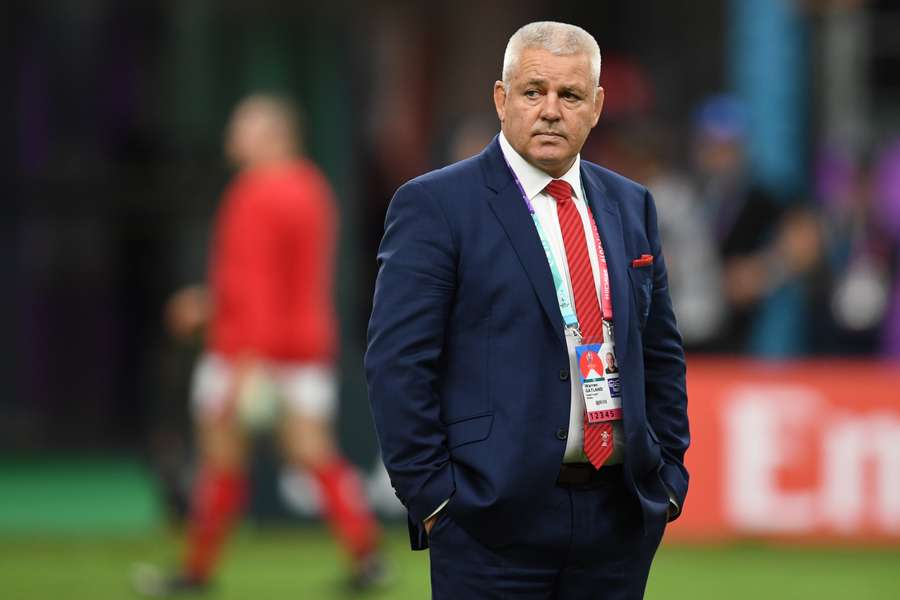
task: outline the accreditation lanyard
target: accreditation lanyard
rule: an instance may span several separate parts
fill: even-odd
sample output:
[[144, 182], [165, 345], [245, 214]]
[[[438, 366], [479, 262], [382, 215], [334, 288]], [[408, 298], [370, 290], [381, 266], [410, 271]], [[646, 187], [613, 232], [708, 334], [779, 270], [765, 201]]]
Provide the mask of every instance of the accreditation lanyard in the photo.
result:
[[[580, 332], [574, 305], [567, 286], [555, 259], [548, 239], [532, 204], [515, 172], [507, 160], [507, 165], [514, 179], [534, 223], [548, 262], [554, 283], [557, 299], [566, 328]], [[597, 254], [600, 277], [601, 307], [601, 314], [604, 324], [603, 331], [605, 340], [609, 341], [613, 315], [609, 276], [605, 254], [594, 219], [590, 218], [593, 236]]]

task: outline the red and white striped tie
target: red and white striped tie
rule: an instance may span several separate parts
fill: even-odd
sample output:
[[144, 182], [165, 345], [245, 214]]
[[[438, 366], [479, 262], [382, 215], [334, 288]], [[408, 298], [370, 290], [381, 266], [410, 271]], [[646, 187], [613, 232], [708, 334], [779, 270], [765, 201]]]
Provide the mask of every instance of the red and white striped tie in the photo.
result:
[[[572, 189], [569, 183], [561, 180], [552, 180], [545, 189], [556, 201], [557, 212], [565, 248], [570, 278], [574, 294], [574, 304], [584, 344], [603, 342], [603, 328], [601, 310], [596, 291], [596, 286], [588, 252], [588, 244], [592, 241], [587, 238], [579, 212], [572, 199]], [[584, 440], [583, 447], [585, 454], [593, 465], [599, 469], [613, 451], [613, 431], [611, 422], [589, 423], [585, 412], [584, 419]], [[594, 220], [589, 211], [588, 218]]]

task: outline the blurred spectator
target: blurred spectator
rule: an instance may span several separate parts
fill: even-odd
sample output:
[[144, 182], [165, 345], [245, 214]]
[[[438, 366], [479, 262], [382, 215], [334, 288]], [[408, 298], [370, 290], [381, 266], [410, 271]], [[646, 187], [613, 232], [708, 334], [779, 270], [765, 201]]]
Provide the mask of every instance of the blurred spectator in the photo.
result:
[[817, 178], [819, 196], [822, 200], [828, 229], [827, 244], [828, 265], [832, 283], [829, 317], [833, 325], [823, 342], [830, 352], [872, 354], [881, 350], [886, 356], [900, 356], [900, 255], [900, 141], [887, 144], [879, 155], [867, 157], [857, 166], [847, 157], [833, 150], [822, 152], [818, 163]]
[[890, 269], [893, 281], [883, 340], [883, 351], [886, 355], [900, 359], [900, 138], [895, 138], [880, 158], [876, 166], [874, 186], [874, 209], [875, 215], [885, 234], [886, 242], [886, 262]]
[[825, 242], [826, 272], [822, 287], [823, 296], [827, 301], [813, 308], [817, 321], [824, 325], [817, 331], [816, 346], [826, 353], [871, 355], [877, 351], [879, 334], [886, 313], [889, 282], [886, 266], [887, 250], [872, 211], [872, 193], [871, 158], [866, 158], [858, 165], [839, 149], [829, 148], [819, 153], [816, 171], [816, 188], [822, 207], [826, 231]]
[[[762, 339], [801, 335], [799, 329], [762, 328], [758, 319], [766, 301], [786, 286], [795, 283], [818, 262], [820, 251], [820, 235], [818, 220], [802, 206], [789, 206], [749, 180], [745, 162], [745, 140], [747, 119], [744, 108], [733, 96], [717, 96], [706, 101], [696, 113], [694, 157], [698, 190], [707, 222], [711, 228], [723, 268], [723, 290], [728, 312], [727, 322], [713, 348], [730, 352], [746, 352], [759, 345], [752, 342]], [[785, 339], [769, 345], [795, 348], [802, 340]], [[803, 315], [792, 315], [795, 324]]]
[[670, 291], [680, 330], [687, 350], [704, 351], [722, 330], [725, 309], [721, 286], [721, 272], [718, 253], [709, 227], [689, 177], [677, 169], [668, 158], [668, 138], [664, 126], [649, 119], [635, 117], [615, 125], [606, 137], [606, 159], [614, 169], [645, 185], [653, 195], [656, 202], [660, 232], [664, 245], [668, 270]]
[[316, 480], [333, 530], [352, 559], [352, 583], [365, 588], [382, 581], [384, 569], [377, 551], [379, 531], [367, 505], [364, 489], [354, 468], [340, 454], [333, 439], [332, 424], [337, 402], [337, 381], [333, 366], [337, 351], [337, 328], [332, 295], [332, 283], [337, 219], [330, 186], [314, 164], [301, 158], [297, 118], [289, 103], [275, 96], [256, 95], [243, 100], [233, 112], [227, 133], [226, 154], [241, 170], [227, 191], [217, 219], [211, 264], [209, 292], [199, 287], [182, 290], [173, 297], [166, 312], [172, 334], [186, 338], [208, 324], [207, 350], [195, 369], [192, 398], [201, 464], [195, 483], [186, 557], [180, 571], [169, 577], [149, 568], [139, 569], [134, 580], [140, 593], [161, 597], [206, 589], [232, 524], [240, 515], [246, 494], [247, 434], [250, 427], [273, 426], [278, 419], [285, 456], [299, 469], [308, 470]]

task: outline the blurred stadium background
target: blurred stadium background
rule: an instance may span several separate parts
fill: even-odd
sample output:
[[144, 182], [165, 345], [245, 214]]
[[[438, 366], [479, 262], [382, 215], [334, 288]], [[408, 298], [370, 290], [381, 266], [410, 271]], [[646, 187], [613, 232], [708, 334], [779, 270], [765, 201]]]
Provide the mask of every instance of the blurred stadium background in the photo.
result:
[[[365, 471], [372, 500], [386, 523], [397, 584], [376, 597], [427, 598], [427, 554], [407, 552], [402, 514], [379, 463], [365, 395], [361, 361], [383, 213], [395, 187], [412, 176], [477, 152], [498, 129], [489, 96], [508, 36], [528, 20], [551, 19], [577, 23], [595, 35], [604, 54], [605, 113], [583, 154], [647, 185], [657, 198], [678, 316], [689, 351], [692, 491], [682, 520], [673, 526], [650, 577], [648, 598], [900, 598], [900, 164], [900, 4], [892, 0], [663, 0], [553, 3], [540, 0], [409, 2], [187, 0], [125, 3], [108, 0], [15, 0], [4, 4], [13, 164], [0, 227], [0, 264], [6, 280], [0, 307], [0, 598], [128, 598], [127, 572], [134, 561], [174, 562], [192, 462], [186, 386], [200, 343], [186, 346], [170, 340], [162, 323], [169, 294], [203, 278], [211, 217], [228, 174], [220, 146], [228, 112], [244, 94], [261, 90], [290, 94], [304, 108], [308, 153], [323, 167], [337, 190], [343, 214], [338, 289], [342, 342], [341, 441], [350, 458]], [[268, 438], [258, 438], [250, 515], [229, 553], [218, 589], [221, 598], [341, 598], [339, 553], [315, 519], [318, 501], [311, 482], [281, 472]]]

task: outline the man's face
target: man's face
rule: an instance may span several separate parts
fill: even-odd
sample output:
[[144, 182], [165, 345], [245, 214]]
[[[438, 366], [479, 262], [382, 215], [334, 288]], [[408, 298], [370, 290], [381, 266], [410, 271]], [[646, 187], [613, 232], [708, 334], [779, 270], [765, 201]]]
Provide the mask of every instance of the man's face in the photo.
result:
[[251, 98], [241, 103], [233, 112], [226, 131], [225, 148], [226, 157], [239, 167], [248, 167], [263, 163], [279, 157], [285, 152], [288, 141], [286, 131], [287, 125], [277, 110], [264, 101]]
[[717, 139], [713, 136], [701, 135], [695, 145], [695, 160], [698, 170], [703, 174], [710, 177], [729, 177], [740, 173], [744, 163], [744, 156], [742, 143], [740, 139]]
[[227, 156], [235, 165], [242, 166], [251, 161], [256, 150], [265, 136], [265, 122], [256, 106], [249, 102], [244, 102], [236, 108], [232, 114], [226, 131], [225, 150]]
[[531, 164], [554, 177], [562, 176], [572, 165], [575, 157], [580, 151], [590, 131], [597, 124], [603, 105], [604, 92], [591, 77], [589, 56], [585, 53], [558, 56], [539, 48], [528, 48], [521, 52], [515, 71], [510, 78], [508, 92], [500, 80], [495, 83], [494, 100], [503, 133], [514, 149]]

